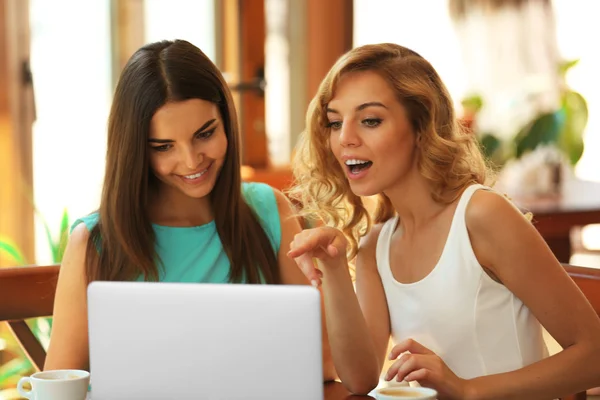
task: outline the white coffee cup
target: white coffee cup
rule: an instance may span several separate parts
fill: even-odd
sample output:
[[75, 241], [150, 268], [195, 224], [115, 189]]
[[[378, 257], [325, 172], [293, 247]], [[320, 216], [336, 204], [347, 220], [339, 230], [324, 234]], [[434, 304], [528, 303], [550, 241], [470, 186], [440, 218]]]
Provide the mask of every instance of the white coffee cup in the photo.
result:
[[397, 387], [389, 387], [381, 388], [376, 390], [376, 400], [393, 400], [404, 399], [427, 400], [435, 400], [437, 397], [437, 392], [433, 389], [421, 387], [401, 387], [395, 386]]
[[[33, 400], [85, 400], [87, 395], [90, 378], [89, 372], [81, 370], [51, 370], [36, 373], [28, 377], [24, 377], [19, 380], [17, 387], [18, 392], [25, 398]], [[31, 386], [31, 390], [27, 391], [22, 387], [28, 382]]]

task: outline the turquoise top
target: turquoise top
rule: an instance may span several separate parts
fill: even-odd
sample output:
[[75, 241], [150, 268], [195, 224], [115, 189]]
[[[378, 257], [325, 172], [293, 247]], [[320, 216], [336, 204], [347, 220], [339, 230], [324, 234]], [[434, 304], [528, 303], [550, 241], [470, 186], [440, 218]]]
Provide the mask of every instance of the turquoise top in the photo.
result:
[[[153, 224], [153, 228], [156, 236], [156, 250], [163, 264], [163, 268], [159, 268], [159, 282], [209, 283], [227, 283], [230, 270], [230, 262], [224, 250], [216, 229], [215, 221], [212, 221], [204, 225], [191, 227], [172, 227]], [[268, 185], [261, 183], [242, 183], [242, 192], [247, 202], [255, 211], [271, 243], [276, 256], [279, 250], [281, 242], [281, 227], [277, 203], [273, 189]], [[97, 224], [99, 216], [96, 212], [75, 221], [71, 228], [72, 231], [78, 224], [84, 223], [89, 231]]]

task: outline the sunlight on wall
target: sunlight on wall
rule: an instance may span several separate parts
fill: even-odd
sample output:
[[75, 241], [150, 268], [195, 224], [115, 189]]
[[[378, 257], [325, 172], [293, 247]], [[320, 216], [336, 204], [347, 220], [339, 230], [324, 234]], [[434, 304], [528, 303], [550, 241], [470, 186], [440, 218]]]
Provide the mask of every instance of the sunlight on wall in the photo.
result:
[[269, 160], [271, 166], [288, 165], [291, 155], [290, 139], [291, 135], [290, 124], [291, 113], [290, 106], [290, 88], [291, 84], [290, 77], [290, 45], [288, 35], [288, 16], [290, 5], [286, 0], [265, 0], [266, 28], [265, 53], [265, 78], [268, 84], [265, 89], [265, 120], [268, 143]]
[[[96, 0], [92, 2], [82, 2], [78, 0], [30, 0], [31, 44], [31, 66], [33, 75], [36, 100], [37, 118], [33, 128], [34, 198], [37, 207], [57, 237], [62, 211], [66, 208], [72, 217], [81, 217], [97, 208], [103, 179], [106, 133], [106, 124], [111, 98], [111, 76], [109, 0]], [[43, 227], [38, 218], [35, 229], [36, 241], [36, 263], [51, 263], [52, 259]]]
[[430, 0], [424, 1], [402, 0], [354, 0], [354, 46], [358, 46], [371, 43], [392, 42], [409, 48], [417, 52], [431, 63], [441, 77], [451, 94], [455, 103], [460, 105], [460, 100], [466, 95], [467, 83], [462, 61], [458, 39], [454, 33], [451, 19], [448, 10], [447, 0]]
[[211, 60], [215, 61], [216, 48], [215, 35], [215, 17], [214, 0], [145, 0], [144, 7], [145, 37], [147, 43], [162, 40], [184, 39], [200, 48]]

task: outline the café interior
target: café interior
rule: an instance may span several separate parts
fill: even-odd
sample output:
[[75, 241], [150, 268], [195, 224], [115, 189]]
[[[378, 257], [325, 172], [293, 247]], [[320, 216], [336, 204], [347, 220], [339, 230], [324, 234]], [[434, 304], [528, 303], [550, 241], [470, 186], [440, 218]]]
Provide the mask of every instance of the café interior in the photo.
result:
[[[242, 178], [249, 182], [264, 182], [284, 192], [294, 181], [292, 170], [296, 145], [305, 128], [307, 108], [325, 75], [340, 56], [359, 45], [388, 42], [411, 48], [431, 62], [450, 91], [458, 117], [467, 131], [478, 138], [485, 155], [497, 172], [496, 187], [532, 216], [532, 223], [596, 311], [600, 314], [600, 54], [592, 43], [600, 34], [596, 2], [587, 0], [93, 0], [0, 0], [0, 400], [21, 399], [15, 388], [19, 379], [41, 369], [52, 331], [53, 291], [72, 222], [98, 208], [104, 178], [108, 114], [119, 75], [130, 56], [144, 44], [165, 39], [185, 39], [201, 49], [223, 73], [238, 111], [241, 139]], [[561, 346], [546, 334], [549, 351], [558, 352]], [[583, 392], [572, 398], [587, 398]]]

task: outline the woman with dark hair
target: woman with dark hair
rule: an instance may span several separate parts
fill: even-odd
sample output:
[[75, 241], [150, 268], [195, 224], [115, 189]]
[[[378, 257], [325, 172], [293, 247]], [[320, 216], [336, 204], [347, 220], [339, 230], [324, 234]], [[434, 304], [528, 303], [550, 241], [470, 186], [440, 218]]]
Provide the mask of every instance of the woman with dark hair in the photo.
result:
[[[116, 89], [109, 119], [105, 178], [99, 210], [76, 221], [63, 259], [56, 293], [53, 330], [45, 369], [76, 368], [87, 369], [89, 365], [86, 289], [88, 283], [95, 280], [137, 280], [167, 282], [308, 284], [307, 280], [286, 255], [286, 245], [301, 228], [286, 197], [268, 185], [256, 183], [241, 183], [240, 142], [236, 113], [230, 92], [219, 70], [202, 51], [185, 40], [155, 42], [140, 48], [130, 59], [122, 72]], [[329, 357], [324, 356], [325, 379], [335, 377]], [[323, 351], [328, 354], [326, 336]]]

